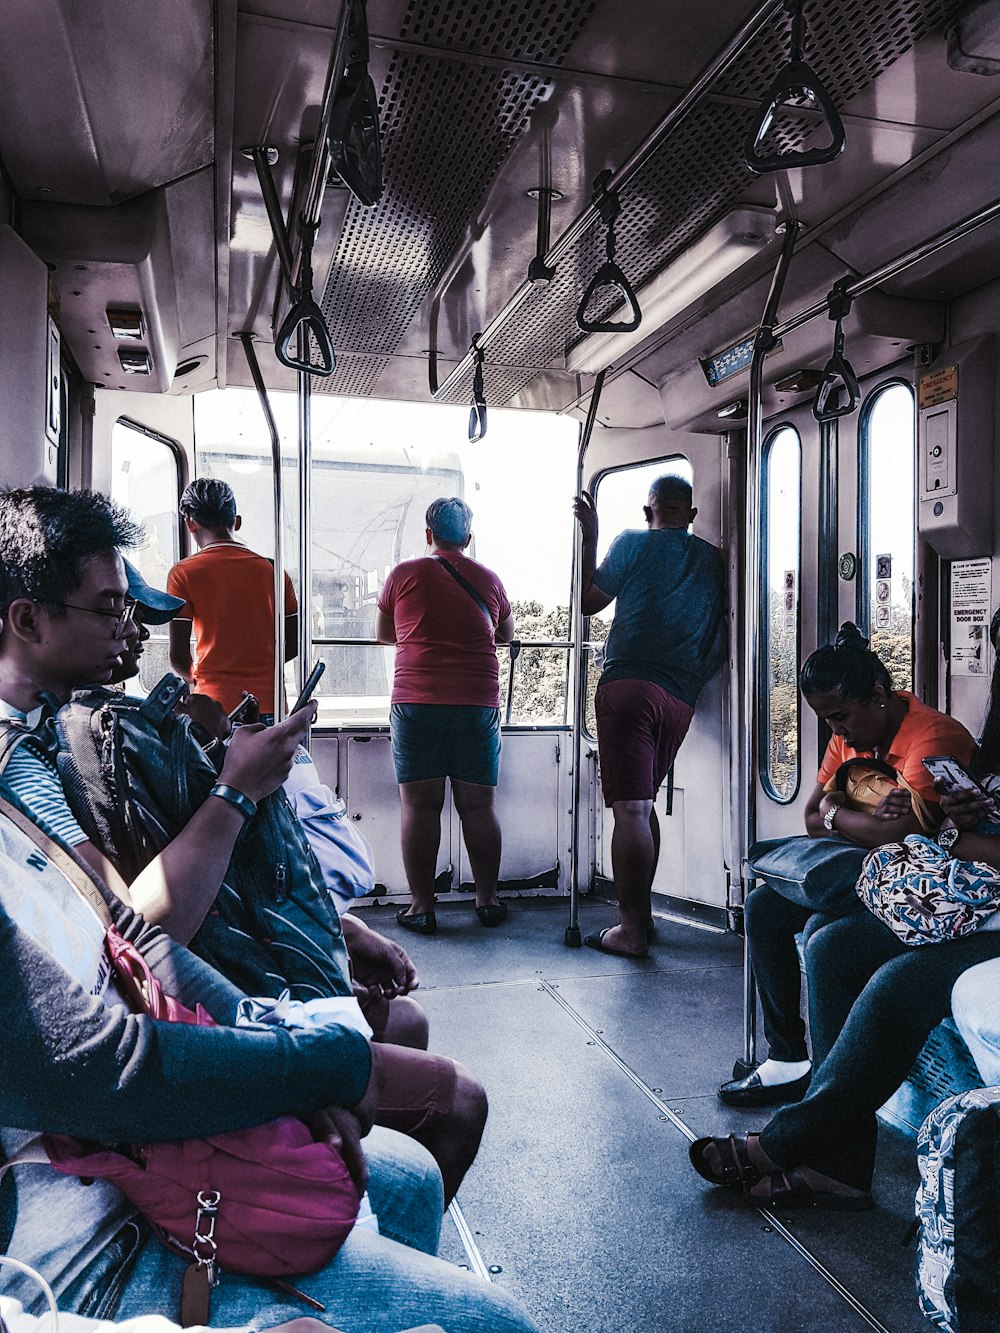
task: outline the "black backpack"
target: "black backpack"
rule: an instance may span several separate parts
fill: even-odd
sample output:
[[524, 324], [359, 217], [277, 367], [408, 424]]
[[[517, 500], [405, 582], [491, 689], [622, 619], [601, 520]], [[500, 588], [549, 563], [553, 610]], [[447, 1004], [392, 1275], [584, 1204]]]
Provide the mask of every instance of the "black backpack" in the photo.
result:
[[[144, 701], [101, 687], [76, 692], [56, 714], [57, 766], [69, 806], [84, 832], [129, 882], [182, 830], [218, 779], [217, 770], [192, 733], [190, 719], [172, 712], [188, 688], [178, 677], [167, 674]], [[347, 955], [338, 917], [324, 885], [319, 864], [284, 793], [280, 789], [261, 802], [239, 836], [219, 894], [189, 947], [249, 995], [276, 997], [285, 988], [299, 1000], [351, 993]]]

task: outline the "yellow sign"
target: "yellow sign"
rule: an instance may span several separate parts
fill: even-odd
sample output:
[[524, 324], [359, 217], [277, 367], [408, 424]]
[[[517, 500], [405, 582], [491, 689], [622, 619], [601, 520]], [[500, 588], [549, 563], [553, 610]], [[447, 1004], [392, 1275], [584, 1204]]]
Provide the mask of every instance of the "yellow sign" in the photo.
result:
[[918, 405], [920, 410], [958, 399], [958, 365], [950, 365], [921, 376], [919, 380]]

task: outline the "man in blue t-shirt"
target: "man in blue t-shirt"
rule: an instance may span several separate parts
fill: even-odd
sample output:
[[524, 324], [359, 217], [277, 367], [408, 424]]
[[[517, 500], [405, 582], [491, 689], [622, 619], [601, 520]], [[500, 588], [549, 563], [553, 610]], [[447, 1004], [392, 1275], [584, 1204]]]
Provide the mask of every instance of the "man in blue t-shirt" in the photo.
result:
[[644, 510], [648, 531], [629, 530], [616, 537], [600, 567], [596, 568], [598, 521], [593, 498], [585, 491], [573, 504], [583, 532], [582, 605], [584, 615], [593, 615], [618, 599], [595, 703], [604, 802], [613, 811], [612, 864], [622, 923], [585, 938], [585, 944], [604, 952], [635, 958], [646, 956], [652, 929], [650, 893], [659, 853], [659, 827], [653, 803], [689, 727], [699, 690], [724, 661], [726, 653], [724, 562], [719, 550], [687, 531], [696, 516], [690, 484], [680, 476], [666, 475], [654, 480]]

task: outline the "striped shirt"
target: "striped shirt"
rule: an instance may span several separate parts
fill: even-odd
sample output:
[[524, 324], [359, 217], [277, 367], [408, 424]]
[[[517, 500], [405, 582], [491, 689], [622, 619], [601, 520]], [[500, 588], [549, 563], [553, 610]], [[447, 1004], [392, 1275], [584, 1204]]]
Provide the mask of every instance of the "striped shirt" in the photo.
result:
[[[54, 757], [41, 741], [32, 740], [21, 742], [14, 751], [4, 771], [4, 778], [9, 788], [22, 802], [35, 821], [53, 837], [72, 847], [87, 841], [87, 837], [70, 810], [58, 773]], [[38, 725], [42, 712], [41, 706], [26, 714], [0, 699], [0, 717], [8, 718], [32, 730]]]

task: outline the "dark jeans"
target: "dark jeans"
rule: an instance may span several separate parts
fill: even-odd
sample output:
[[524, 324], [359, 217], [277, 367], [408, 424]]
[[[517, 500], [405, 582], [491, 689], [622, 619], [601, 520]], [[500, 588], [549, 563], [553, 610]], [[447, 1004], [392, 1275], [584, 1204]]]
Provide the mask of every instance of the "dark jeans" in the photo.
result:
[[975, 964], [1000, 956], [1000, 932], [978, 932], [959, 940], [913, 947], [907, 946], [867, 911], [814, 929], [807, 947], [806, 962], [810, 993], [810, 1021], [816, 1065], [809, 1093], [801, 1103], [779, 1110], [762, 1133], [760, 1142], [769, 1156], [784, 1168], [805, 1165], [855, 1188], [869, 1189], [872, 1181], [877, 1133], [876, 1111], [904, 1081], [931, 1030], [950, 1013], [951, 989], [960, 974]]
[[[759, 884], [748, 896], [745, 907], [745, 928], [762, 1011], [764, 1029], [770, 1056], [776, 1060], [790, 1062], [808, 1059], [804, 1024], [800, 1015], [801, 973], [795, 935], [803, 932], [806, 946], [814, 933], [836, 919], [788, 901], [766, 884]], [[814, 1020], [810, 1007], [810, 1028]]]

